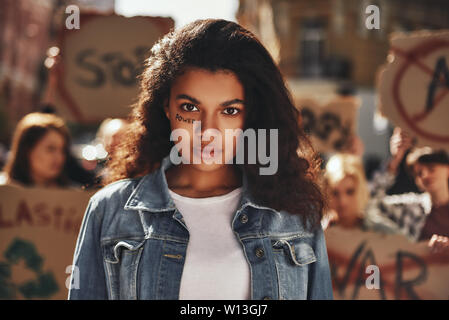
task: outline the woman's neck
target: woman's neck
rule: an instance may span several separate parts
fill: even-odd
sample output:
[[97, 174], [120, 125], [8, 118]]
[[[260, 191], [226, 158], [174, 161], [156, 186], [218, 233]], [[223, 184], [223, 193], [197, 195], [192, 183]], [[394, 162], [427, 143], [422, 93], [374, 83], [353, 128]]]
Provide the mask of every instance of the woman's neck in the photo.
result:
[[36, 175], [32, 175], [32, 177], [33, 185], [36, 187], [56, 187], [57, 185], [56, 181], [52, 179], [46, 179]]
[[362, 220], [359, 216], [355, 216], [357, 217], [353, 217], [344, 219], [339, 219], [338, 223], [344, 228], [353, 228], [358, 227], [362, 224]]
[[171, 190], [181, 195], [195, 198], [217, 196], [227, 193], [241, 186], [242, 178], [240, 171], [233, 166], [229, 165], [224, 166], [216, 170], [210, 171], [204, 171], [196, 169], [191, 165], [181, 164], [170, 168], [165, 172], [168, 186]]
[[443, 188], [433, 191], [435, 192], [430, 193], [432, 204], [432, 206], [436, 206], [437, 207], [441, 206], [446, 205], [449, 203], [449, 187], [445, 188]]

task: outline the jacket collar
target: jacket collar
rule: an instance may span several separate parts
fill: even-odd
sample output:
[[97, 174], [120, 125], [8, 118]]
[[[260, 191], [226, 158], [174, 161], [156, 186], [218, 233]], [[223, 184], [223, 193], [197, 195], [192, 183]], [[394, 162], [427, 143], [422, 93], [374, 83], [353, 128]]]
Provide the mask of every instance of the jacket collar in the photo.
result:
[[[150, 212], [159, 212], [172, 211], [176, 209], [175, 205], [169, 193], [168, 185], [166, 180], [165, 171], [173, 165], [168, 155], [162, 161], [160, 166], [157, 170], [142, 177], [136, 187], [128, 198], [124, 207], [125, 210], [142, 210]], [[249, 192], [246, 174], [243, 172], [242, 187], [242, 195], [239, 206], [240, 210], [247, 206], [251, 206], [255, 208], [269, 210], [279, 214], [279, 212], [271, 208], [257, 204]]]

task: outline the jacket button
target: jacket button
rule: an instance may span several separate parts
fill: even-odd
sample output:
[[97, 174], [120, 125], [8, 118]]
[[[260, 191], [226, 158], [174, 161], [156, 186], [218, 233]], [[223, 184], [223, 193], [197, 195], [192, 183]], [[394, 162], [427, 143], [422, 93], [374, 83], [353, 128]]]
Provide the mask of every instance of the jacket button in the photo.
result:
[[255, 253], [258, 258], [262, 258], [264, 255], [264, 250], [261, 248], [257, 248], [255, 252]]
[[244, 224], [248, 222], [248, 216], [246, 214], [242, 214], [240, 217], [240, 222]]

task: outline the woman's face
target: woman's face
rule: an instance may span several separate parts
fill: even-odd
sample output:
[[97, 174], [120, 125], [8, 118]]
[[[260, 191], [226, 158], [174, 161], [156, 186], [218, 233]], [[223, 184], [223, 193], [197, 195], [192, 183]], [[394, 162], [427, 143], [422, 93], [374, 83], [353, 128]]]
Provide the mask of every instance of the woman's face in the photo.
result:
[[413, 169], [415, 180], [416, 185], [422, 190], [431, 193], [431, 194], [448, 188], [449, 170], [449, 165], [434, 163], [428, 163], [424, 164], [418, 162], [414, 164]]
[[31, 176], [35, 183], [50, 182], [58, 177], [62, 171], [66, 160], [65, 147], [66, 142], [63, 136], [55, 130], [49, 130], [37, 143], [31, 151], [29, 155], [30, 172]]
[[350, 176], [346, 176], [335, 185], [331, 187], [330, 202], [331, 209], [335, 210], [338, 215], [339, 220], [342, 221], [343, 220], [352, 221], [358, 217], [359, 212], [357, 194], [357, 182], [354, 177]]
[[[168, 104], [165, 108], [166, 114], [170, 121], [171, 129], [184, 129], [188, 134], [190, 156], [185, 151], [185, 143], [178, 144], [181, 148], [181, 156], [198, 169], [205, 171], [215, 170], [232, 161], [236, 151], [235, 139], [225, 139], [225, 129], [243, 129], [245, 115], [244, 88], [236, 76], [231, 72], [224, 71], [212, 72], [206, 70], [191, 68], [176, 79], [171, 88]], [[216, 129], [208, 132], [213, 135], [204, 135], [207, 129]], [[194, 145], [194, 138], [199, 144]]]

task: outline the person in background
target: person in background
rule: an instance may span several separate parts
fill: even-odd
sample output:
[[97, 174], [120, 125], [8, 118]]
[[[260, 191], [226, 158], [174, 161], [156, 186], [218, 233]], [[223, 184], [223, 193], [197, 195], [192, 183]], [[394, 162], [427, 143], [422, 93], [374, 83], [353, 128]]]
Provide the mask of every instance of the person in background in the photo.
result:
[[102, 144], [107, 156], [102, 160], [98, 162], [97, 167], [97, 176], [96, 174], [97, 183], [96, 187], [101, 187], [102, 180], [106, 179], [108, 175], [107, 164], [113, 153], [117, 148], [119, 146], [120, 142], [124, 140], [126, 136], [126, 132], [129, 127], [129, 123], [128, 120], [119, 118], [108, 118], [103, 120], [99, 127], [97, 131], [96, 137], [96, 141]]
[[426, 217], [424, 225], [420, 233], [419, 240], [424, 240], [431, 239], [436, 242], [438, 246], [448, 246], [449, 228], [449, 158], [447, 152], [440, 150], [433, 150], [428, 147], [415, 149], [407, 156], [407, 164], [412, 171], [415, 178], [415, 182], [418, 187], [429, 195], [432, 206], [429, 215]]
[[106, 152], [110, 155], [113, 151], [124, 138], [127, 129], [130, 123], [127, 120], [119, 118], [106, 118], [100, 125], [96, 137], [98, 141], [102, 143]]
[[324, 175], [326, 188], [327, 188], [330, 202], [329, 203], [330, 211], [328, 219], [324, 224], [337, 224], [345, 228], [363, 227], [364, 213], [364, 209], [369, 195], [361, 158], [355, 155], [347, 153], [339, 153], [332, 156], [327, 162]]
[[[412, 240], [417, 241], [428, 240], [428, 246], [437, 251], [449, 248], [448, 242], [449, 232], [449, 158], [447, 152], [440, 150], [434, 150], [429, 147], [415, 148], [408, 154], [406, 160], [407, 166], [414, 177], [416, 184], [424, 193], [415, 193], [411, 192], [398, 195], [387, 195], [386, 191], [394, 181], [394, 167], [384, 172], [377, 173], [373, 182], [372, 199], [368, 207], [370, 213], [386, 218], [397, 226], [398, 230]], [[402, 147], [406, 147], [405, 142]]]
[[342, 151], [331, 156], [327, 161], [324, 173], [324, 183], [329, 199], [329, 211], [322, 221], [323, 229], [333, 225], [338, 225], [347, 229], [358, 228], [363, 230], [390, 234], [398, 232], [395, 224], [381, 215], [373, 214], [373, 211], [367, 211], [366, 208], [370, 200], [370, 190], [363, 163], [364, 144], [360, 137], [354, 135], [348, 139], [348, 143]]
[[392, 173], [395, 177], [394, 181], [390, 187], [386, 191], [386, 195], [401, 194], [410, 192], [421, 193], [421, 191], [416, 185], [413, 177], [407, 169], [406, 159], [412, 148], [415, 143], [414, 139], [405, 131], [399, 127], [395, 127], [389, 143], [391, 156], [385, 169]]
[[13, 184], [25, 186], [52, 187], [68, 187], [73, 185], [68, 177], [65, 168], [70, 146], [70, 136], [69, 131], [62, 119], [56, 115], [36, 112], [27, 115], [19, 121], [13, 136], [11, 149], [0, 180], [2, 184]]
[[323, 229], [331, 225], [338, 224], [349, 228], [363, 225], [363, 211], [367, 198], [367, 183], [364, 171], [362, 158], [365, 148], [362, 139], [357, 135], [353, 135], [348, 138], [347, 142], [340, 151], [331, 155], [325, 162], [323, 181], [324, 188], [329, 199], [329, 206], [328, 211], [322, 221]]
[[[82, 189], [89, 189], [95, 186], [96, 179], [95, 172], [87, 169], [82, 165], [77, 157], [70, 151], [66, 160], [65, 170], [69, 179], [76, 185], [81, 186]], [[56, 114], [57, 107], [50, 103], [44, 103], [40, 104], [38, 108], [39, 112], [47, 114]]]

